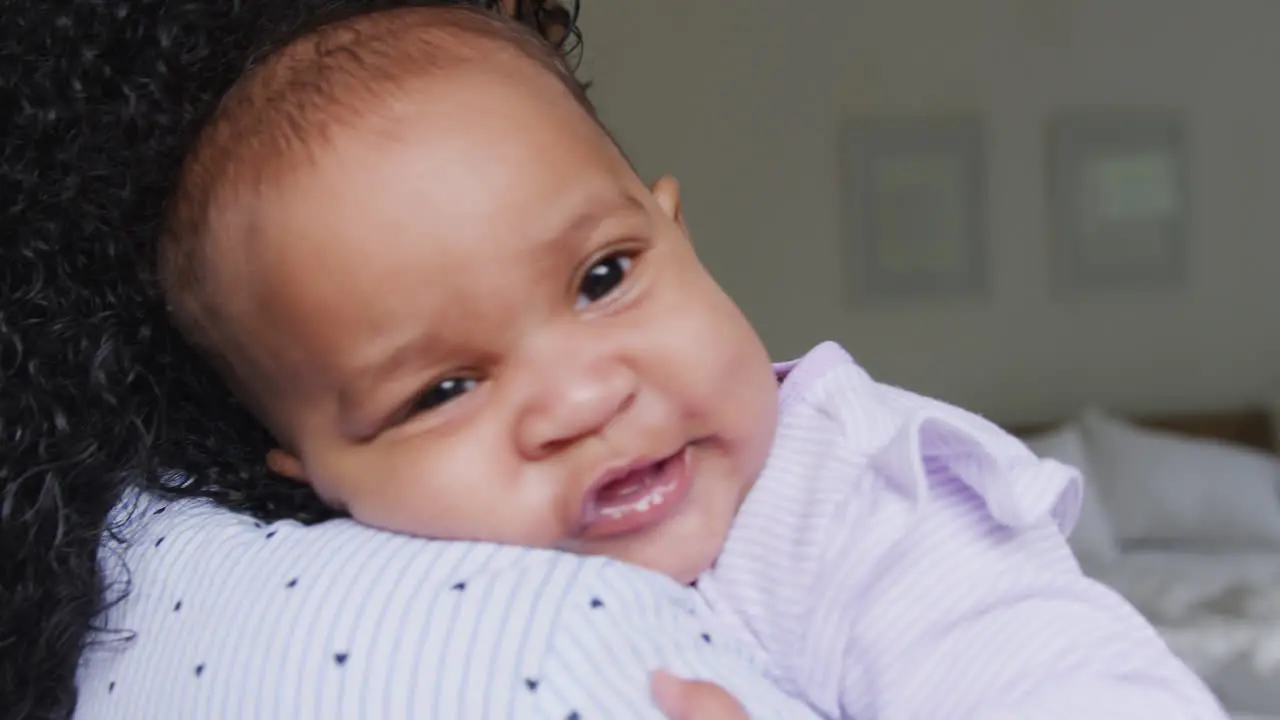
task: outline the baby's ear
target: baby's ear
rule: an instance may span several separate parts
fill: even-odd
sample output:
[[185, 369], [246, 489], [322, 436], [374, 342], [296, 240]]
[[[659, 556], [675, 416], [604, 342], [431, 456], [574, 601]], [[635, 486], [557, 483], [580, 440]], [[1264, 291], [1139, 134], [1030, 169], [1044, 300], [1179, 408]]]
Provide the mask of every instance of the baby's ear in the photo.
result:
[[684, 220], [682, 203], [680, 193], [679, 182], [673, 177], [665, 174], [652, 185], [651, 192], [664, 214], [680, 226], [682, 230], [687, 231]]
[[281, 449], [273, 449], [267, 454], [266, 461], [268, 469], [277, 474], [306, 484], [307, 480], [303, 465], [297, 457]]

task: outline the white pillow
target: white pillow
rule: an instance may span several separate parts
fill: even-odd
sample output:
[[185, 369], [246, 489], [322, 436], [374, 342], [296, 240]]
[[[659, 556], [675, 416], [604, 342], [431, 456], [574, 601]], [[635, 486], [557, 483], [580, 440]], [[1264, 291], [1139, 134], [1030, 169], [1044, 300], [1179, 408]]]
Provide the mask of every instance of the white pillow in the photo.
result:
[[1111, 523], [1094, 484], [1082, 432], [1076, 424], [1067, 424], [1051, 431], [1025, 439], [1027, 446], [1037, 455], [1043, 458], [1049, 458], [1074, 467], [1082, 473], [1085, 481], [1083, 502], [1079, 518], [1068, 542], [1078, 559], [1084, 562], [1111, 562], [1119, 553], [1118, 544], [1112, 530]]
[[1272, 431], [1271, 447], [1280, 452], [1280, 397], [1277, 397], [1271, 405], [1269, 414]]
[[1094, 409], [1086, 412], [1081, 420], [1090, 462], [1117, 537], [1122, 543], [1137, 542], [1181, 543], [1243, 548], [1280, 548], [1280, 458], [1217, 441], [1193, 439], [1172, 433], [1144, 429]]

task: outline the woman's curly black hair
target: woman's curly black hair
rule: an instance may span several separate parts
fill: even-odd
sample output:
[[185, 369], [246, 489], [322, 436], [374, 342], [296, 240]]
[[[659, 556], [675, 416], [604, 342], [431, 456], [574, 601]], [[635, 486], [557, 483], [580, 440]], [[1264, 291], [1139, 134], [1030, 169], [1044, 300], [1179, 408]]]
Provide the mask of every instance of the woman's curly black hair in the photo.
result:
[[[156, 278], [157, 237], [184, 155], [220, 100], [254, 59], [313, 28], [352, 15], [403, 6], [458, 4], [508, 11], [571, 56], [580, 45], [575, 3], [550, 0], [99, 0], [0, 0], [0, 719], [70, 718], [76, 705], [75, 671], [86, 644], [111, 637], [92, 624], [110, 598], [96, 558], [110, 512], [129, 487], [211, 500], [267, 520], [284, 517], [313, 522], [333, 515], [305, 485], [270, 476], [263, 461], [272, 439], [169, 322]], [[174, 469], [185, 471], [185, 482], [173, 482]]]

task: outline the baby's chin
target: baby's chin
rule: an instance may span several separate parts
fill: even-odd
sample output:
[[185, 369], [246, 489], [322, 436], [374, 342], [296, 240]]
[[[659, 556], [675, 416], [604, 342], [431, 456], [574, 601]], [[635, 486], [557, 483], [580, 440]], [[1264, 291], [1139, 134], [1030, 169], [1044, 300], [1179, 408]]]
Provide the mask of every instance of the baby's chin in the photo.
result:
[[692, 584], [696, 579], [713, 566], [723, 548], [728, 528], [725, 532], [710, 534], [703, 528], [697, 537], [688, 537], [679, 533], [673, 533], [654, 542], [615, 552], [603, 553], [609, 556], [667, 576], [684, 585]]
[[[701, 512], [686, 513], [670, 519], [664, 526], [659, 528], [656, 536], [639, 542], [619, 553], [606, 553], [618, 559], [633, 563], [667, 576], [683, 584], [691, 584], [701, 575], [712, 568], [725, 547], [733, 522], [742, 503], [754, 483], [753, 480], [731, 490], [732, 497], [724, 495], [703, 499], [712, 503], [711, 507], [703, 506]], [[721, 486], [722, 491], [729, 488]]]
[[661, 568], [653, 568], [663, 574], [684, 585], [691, 585], [705, 572], [714, 566], [715, 559], [719, 552], [711, 556], [704, 562], [696, 562], [688, 558], [682, 558], [680, 563]]

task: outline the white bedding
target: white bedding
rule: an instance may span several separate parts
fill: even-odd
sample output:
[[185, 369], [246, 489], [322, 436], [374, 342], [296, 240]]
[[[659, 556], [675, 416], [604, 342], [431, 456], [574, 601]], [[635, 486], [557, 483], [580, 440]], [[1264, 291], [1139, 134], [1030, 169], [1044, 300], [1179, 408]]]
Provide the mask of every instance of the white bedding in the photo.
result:
[[1280, 553], [1129, 551], [1103, 566], [1085, 568], [1094, 577], [1116, 589], [1152, 621], [1173, 650], [1210, 684], [1230, 710], [1280, 717]]
[[[1142, 427], [1099, 410], [1092, 410], [1052, 431], [1026, 439], [1036, 453], [1079, 467], [1090, 479], [1081, 521], [1070, 543], [1086, 572], [1118, 591], [1152, 621], [1173, 651], [1204, 678], [1237, 720], [1280, 720], [1280, 458], [1269, 453]], [[1163, 548], [1135, 553], [1135, 547]]]

